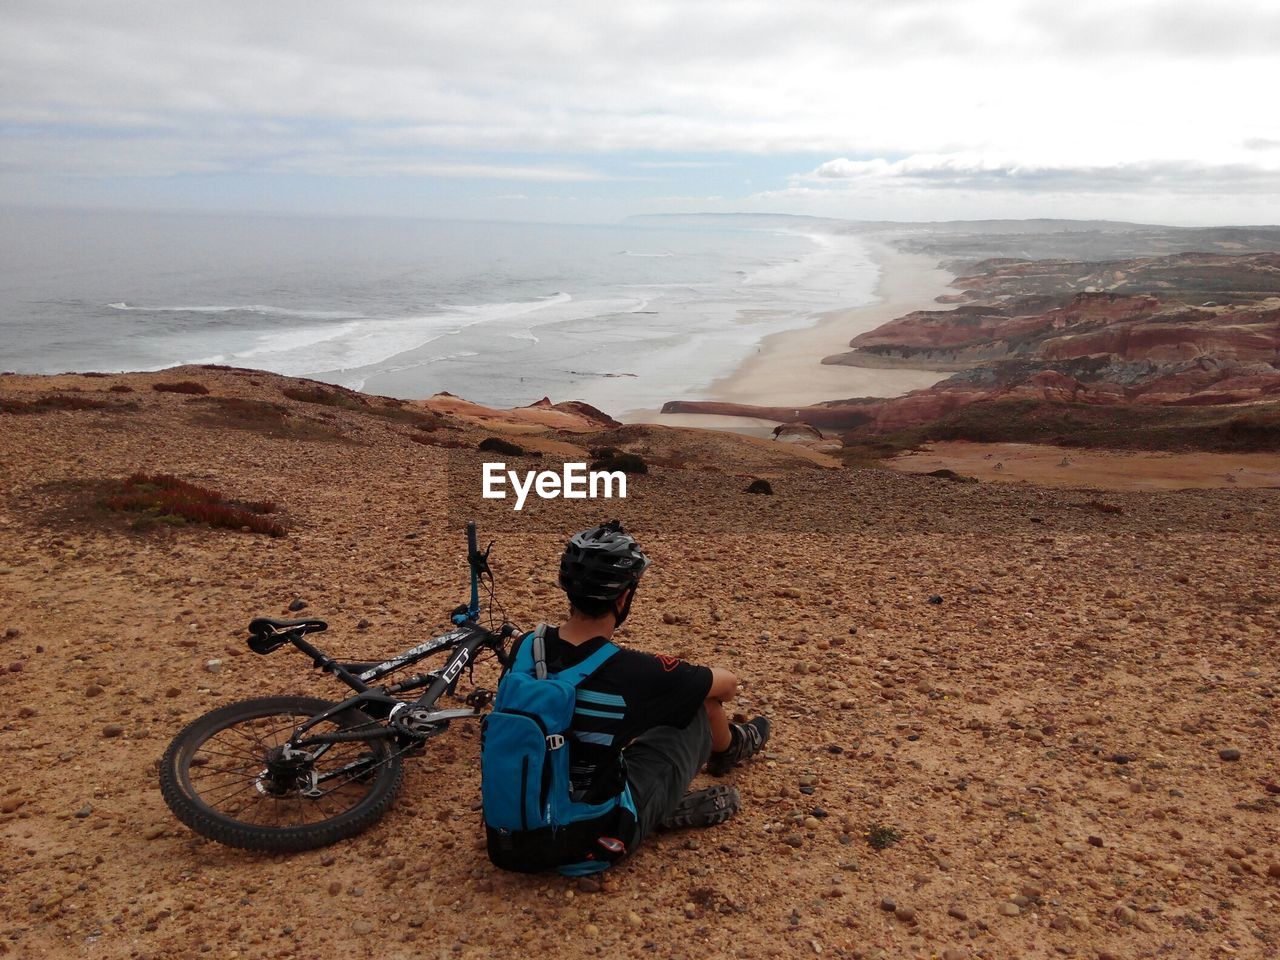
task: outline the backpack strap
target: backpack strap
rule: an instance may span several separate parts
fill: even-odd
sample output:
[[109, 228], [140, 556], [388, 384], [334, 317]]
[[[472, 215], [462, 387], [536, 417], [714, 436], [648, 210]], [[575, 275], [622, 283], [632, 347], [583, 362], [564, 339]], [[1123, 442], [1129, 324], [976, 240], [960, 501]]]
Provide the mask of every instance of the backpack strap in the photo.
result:
[[534, 675], [537, 679], [545, 679], [548, 674], [545, 655], [545, 641], [546, 623], [539, 623], [535, 629], [532, 639], [532, 655]]
[[[539, 679], [546, 679], [550, 674], [546, 665], [545, 643], [546, 623], [541, 623], [530, 634], [526, 634], [518, 643], [510, 667], [512, 671], [530, 674]], [[606, 642], [595, 652], [578, 664], [555, 673], [556, 677], [576, 686], [596, 671], [620, 649], [611, 642]]]
[[619, 652], [619, 648], [611, 642], [607, 641], [598, 650], [576, 665], [556, 673], [557, 678], [569, 683], [576, 687], [596, 671], [615, 654]]
[[521, 635], [516, 639], [510, 658], [507, 672], [518, 672], [534, 675], [536, 667], [537, 654], [541, 654], [545, 666], [545, 643], [544, 636], [547, 628], [545, 624], [539, 624], [535, 630]]

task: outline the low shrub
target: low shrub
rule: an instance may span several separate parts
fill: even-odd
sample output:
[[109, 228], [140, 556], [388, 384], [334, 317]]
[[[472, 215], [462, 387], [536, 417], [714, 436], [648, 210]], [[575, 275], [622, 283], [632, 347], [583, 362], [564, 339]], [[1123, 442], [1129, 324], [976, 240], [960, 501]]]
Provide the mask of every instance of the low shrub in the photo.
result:
[[124, 384], [117, 384], [109, 387], [109, 392], [116, 393], [130, 393], [134, 392], [133, 388]]
[[901, 840], [901, 834], [891, 827], [880, 824], [872, 824], [866, 833], [867, 841], [874, 849], [881, 850], [888, 848]]
[[772, 495], [773, 491], [770, 483], [766, 479], [760, 478], [756, 478], [746, 487], [745, 492], [751, 494]]
[[614, 448], [605, 447], [592, 450], [591, 454], [594, 459], [590, 466], [590, 470], [619, 471], [629, 474], [648, 474], [648, 466], [644, 459], [638, 454], [618, 450]]
[[277, 505], [268, 501], [231, 501], [217, 491], [195, 485], [168, 474], [149, 474], [138, 471], [119, 483], [101, 500], [101, 505], [110, 511], [140, 514], [133, 524], [136, 529], [144, 529], [157, 524], [178, 524], [189, 522], [237, 530], [245, 529], [275, 537], [285, 536], [284, 526], [266, 516], [277, 511]]
[[199, 383], [192, 381], [179, 381], [177, 382], [170, 382], [156, 383], [152, 385], [153, 390], [160, 392], [165, 392], [196, 395], [204, 395], [209, 393], [209, 389]]
[[491, 452], [511, 456], [522, 456], [526, 454], [525, 449], [519, 445], [499, 437], [486, 437], [479, 442], [478, 449], [483, 452]]

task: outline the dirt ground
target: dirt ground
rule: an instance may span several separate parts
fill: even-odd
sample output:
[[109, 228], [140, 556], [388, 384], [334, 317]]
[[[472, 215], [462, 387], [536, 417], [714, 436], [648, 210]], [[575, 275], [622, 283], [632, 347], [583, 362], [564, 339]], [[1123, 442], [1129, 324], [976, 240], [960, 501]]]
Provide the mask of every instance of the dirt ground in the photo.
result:
[[[1240, 489], [1102, 493], [1005, 484], [965, 484], [886, 471], [825, 470], [718, 439], [714, 452], [635, 478], [627, 501], [541, 503], [517, 516], [507, 503], [479, 500], [479, 434], [442, 427], [425, 434], [395, 419], [283, 400], [271, 375], [188, 371], [218, 396], [274, 397], [288, 416], [210, 417], [210, 400], [149, 390], [161, 376], [0, 380], [0, 401], [75, 387], [74, 395], [137, 405], [0, 415], [0, 928], [0, 955], [28, 958], [572, 957], [1143, 958], [1276, 957], [1280, 952], [1280, 655], [1280, 491]], [[772, 716], [775, 735], [764, 758], [732, 775], [747, 801], [741, 815], [717, 829], [662, 835], [594, 885], [496, 872], [481, 849], [477, 729], [458, 723], [411, 763], [398, 805], [368, 833], [327, 849], [288, 857], [245, 854], [196, 837], [169, 815], [157, 788], [157, 759], [182, 725], [221, 703], [278, 693], [341, 694], [294, 652], [256, 657], [243, 644], [251, 615], [282, 615], [295, 598], [332, 625], [321, 646], [354, 658], [400, 650], [438, 630], [465, 590], [461, 521], [472, 514], [496, 541], [492, 562], [508, 617], [525, 625], [561, 614], [554, 564], [566, 535], [607, 514], [621, 516], [654, 558], [623, 638], [630, 645], [736, 668], [747, 682], [738, 710]], [[289, 535], [279, 538], [192, 526], [138, 531], [93, 506], [94, 484], [139, 470], [171, 473], [240, 498], [277, 500]], [[768, 470], [774, 496], [744, 495], [745, 474]], [[493, 685], [487, 663], [474, 680]]]
[[894, 469], [917, 474], [945, 468], [984, 481], [1015, 482], [1024, 481], [1043, 486], [1113, 490], [1171, 490], [1213, 488], [1280, 488], [1280, 455], [1267, 453], [1185, 453], [1087, 450], [1019, 443], [977, 443], [962, 441], [943, 441], [928, 444], [924, 449], [898, 456], [888, 463]]

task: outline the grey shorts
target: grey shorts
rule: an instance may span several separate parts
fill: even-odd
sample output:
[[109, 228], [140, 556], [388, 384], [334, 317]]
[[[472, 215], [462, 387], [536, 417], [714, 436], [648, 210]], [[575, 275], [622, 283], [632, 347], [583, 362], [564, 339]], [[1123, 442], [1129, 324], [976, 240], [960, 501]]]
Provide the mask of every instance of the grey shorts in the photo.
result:
[[688, 725], [683, 728], [665, 726], [652, 728], [633, 741], [623, 752], [632, 793], [637, 810], [636, 831], [629, 846], [633, 851], [679, 803], [691, 782], [710, 756], [712, 743], [707, 711], [700, 707]]

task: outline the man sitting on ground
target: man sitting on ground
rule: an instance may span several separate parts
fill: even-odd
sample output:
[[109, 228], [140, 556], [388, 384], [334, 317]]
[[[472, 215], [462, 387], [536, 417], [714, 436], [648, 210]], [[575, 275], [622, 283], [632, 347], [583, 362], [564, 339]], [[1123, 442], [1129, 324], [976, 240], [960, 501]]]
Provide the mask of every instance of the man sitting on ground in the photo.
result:
[[[761, 750], [770, 735], [770, 721], [760, 716], [748, 723], [730, 723], [723, 706], [737, 694], [738, 678], [726, 668], [694, 665], [677, 658], [620, 648], [577, 682], [572, 728], [568, 733], [570, 797], [575, 803], [606, 804], [617, 797], [609, 823], [595, 823], [590, 829], [600, 845], [611, 852], [610, 861], [634, 851], [653, 830], [721, 824], [739, 810], [741, 801], [737, 789], [724, 784], [687, 793], [691, 781], [705, 765], [709, 774], [723, 776]], [[570, 603], [569, 617], [558, 627], [539, 628], [546, 675], [570, 671], [613, 644], [614, 631], [626, 620], [649, 559], [616, 520], [576, 534], [567, 545], [561, 561], [559, 582]], [[602, 857], [599, 850], [586, 853], [588, 861]], [[494, 849], [495, 832], [490, 830], [490, 851]]]

